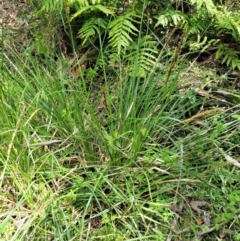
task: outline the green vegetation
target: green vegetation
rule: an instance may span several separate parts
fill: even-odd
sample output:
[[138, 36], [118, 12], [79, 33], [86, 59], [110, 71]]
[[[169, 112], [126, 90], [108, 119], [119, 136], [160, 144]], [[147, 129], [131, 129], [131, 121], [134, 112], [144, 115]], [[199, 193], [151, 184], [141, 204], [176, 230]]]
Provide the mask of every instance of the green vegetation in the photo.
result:
[[0, 240], [104, 240], [109, 241], [144, 240], [240, 240], [239, 218], [240, 182], [239, 172], [240, 164], [240, 108], [239, 77], [240, 5], [232, 1], [190, 0], [186, 1], [142, 1], [58, 0], [30, 1], [24, 4], [16, 0], [11, 1], [19, 9], [14, 22], [4, 21], [1, 32], [0, 119]]

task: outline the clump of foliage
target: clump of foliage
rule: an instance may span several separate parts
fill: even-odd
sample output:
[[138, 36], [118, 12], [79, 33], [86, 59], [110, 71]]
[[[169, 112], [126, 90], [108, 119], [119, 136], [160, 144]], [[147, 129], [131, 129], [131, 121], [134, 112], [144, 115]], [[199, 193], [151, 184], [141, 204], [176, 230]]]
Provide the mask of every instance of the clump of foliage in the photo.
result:
[[[74, 0], [60, 1], [45, 0], [39, 12], [52, 12], [57, 10], [62, 12], [65, 20], [71, 24], [75, 31], [73, 36], [76, 49], [88, 48], [90, 46], [96, 48], [102, 47], [106, 56], [105, 63], [116, 63], [123, 59], [126, 63], [132, 55], [138, 55], [140, 61], [138, 63], [138, 71], [142, 76], [152, 67], [157, 57], [156, 52], [156, 43], [159, 43], [158, 48], [169, 47], [168, 55], [171, 54], [171, 46], [175, 46], [181, 32], [184, 28], [187, 32], [184, 40], [184, 47], [187, 51], [204, 54], [215, 55], [215, 59], [230, 67], [240, 69], [239, 54], [239, 42], [240, 30], [239, 28], [240, 16], [237, 10], [233, 10], [233, 5], [215, 3], [211, 0], [165, 1], [158, 3], [154, 3], [151, 1], [132, 1], [128, 3], [120, 1], [92, 1]], [[136, 53], [134, 45], [140, 46], [140, 51]]]
[[[89, 48], [100, 50], [101, 47], [104, 54], [101, 64], [113, 66], [121, 62], [125, 62], [132, 61], [132, 57], [138, 55], [139, 60], [137, 68], [134, 71], [139, 74], [139, 76], [144, 76], [155, 64], [157, 57], [156, 41], [146, 31], [143, 35], [144, 26], [143, 25], [142, 16], [139, 10], [143, 6], [143, 2], [137, 6], [134, 2], [126, 5], [120, 2], [111, 2], [107, 3], [103, 1], [45, 1], [40, 10], [41, 15], [44, 12], [51, 12], [57, 9], [62, 12], [65, 21], [71, 25], [71, 30], [73, 34], [74, 42], [73, 46], [75, 50], [81, 50]], [[133, 71], [129, 69], [128, 73]]]
[[173, 33], [180, 29], [187, 28], [187, 34], [185, 42], [185, 46], [192, 52], [196, 52], [201, 54], [205, 53], [209, 53], [209, 55], [215, 55], [215, 60], [220, 60], [221, 63], [233, 68], [240, 69], [239, 54], [239, 50], [238, 48], [240, 39], [239, 37], [240, 31], [239, 26], [240, 16], [237, 10], [233, 11], [229, 9], [231, 6], [214, 4], [214, 2], [210, 0], [188, 0], [180, 3], [177, 10], [169, 6], [163, 11], [160, 14], [157, 18], [157, 22], [155, 26], [161, 26], [168, 30], [170, 26], [174, 26], [171, 35], [174, 36]]

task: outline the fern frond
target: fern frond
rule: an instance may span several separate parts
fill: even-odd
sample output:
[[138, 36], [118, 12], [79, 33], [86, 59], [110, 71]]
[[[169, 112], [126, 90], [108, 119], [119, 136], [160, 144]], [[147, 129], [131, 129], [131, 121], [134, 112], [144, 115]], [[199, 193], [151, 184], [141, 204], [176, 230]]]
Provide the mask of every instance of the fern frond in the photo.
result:
[[176, 26], [180, 21], [183, 21], [183, 23], [187, 21], [186, 16], [181, 12], [177, 10], [174, 10], [168, 9], [164, 11], [163, 11], [159, 17], [158, 16], [158, 20], [155, 26], [156, 27], [160, 25], [162, 25], [164, 27], [169, 26], [167, 25], [172, 24]]
[[72, 5], [78, 4], [80, 8], [89, 6], [90, 5], [100, 4], [102, 0], [92, 0], [90, 3], [90, 0], [66, 0], [66, 1], [69, 6], [74, 6]]
[[191, 0], [191, 3], [196, 5], [196, 6], [198, 10], [204, 7], [205, 8], [207, 9], [208, 13], [213, 14], [211, 15], [215, 15], [217, 11], [216, 5], [214, 4], [212, 0]]
[[188, 22], [188, 35], [194, 34], [201, 35], [208, 29], [215, 24], [215, 19], [211, 16], [209, 16], [208, 11], [204, 8], [202, 8], [193, 13], [190, 18], [187, 18]]
[[130, 52], [126, 57], [127, 60], [133, 63], [128, 66], [128, 73], [131, 75], [142, 77], [146, 76], [147, 73], [151, 72], [156, 64], [156, 59], [157, 51], [155, 47], [156, 46], [156, 42], [152, 40], [150, 36], [148, 35], [147, 35], [143, 37], [138, 42], [133, 44], [128, 50]]
[[102, 18], [92, 18], [85, 22], [84, 24], [80, 30], [79, 29], [78, 36], [83, 40], [83, 44], [91, 37], [95, 36], [96, 33], [100, 34], [102, 29], [104, 29], [103, 30], [107, 28], [107, 22]]
[[226, 45], [222, 44], [218, 46], [218, 49], [216, 53], [215, 58], [216, 60], [220, 59], [222, 60], [221, 62], [222, 64], [226, 64], [227, 66], [231, 66], [233, 69], [236, 68], [239, 70], [240, 70], [240, 60], [239, 58], [240, 52], [227, 47]]
[[133, 21], [138, 22], [137, 21], [132, 19], [134, 18], [134, 13], [129, 13], [122, 16], [117, 16], [114, 20], [110, 22], [109, 27], [110, 31], [109, 32], [109, 42], [112, 47], [117, 49], [117, 53], [120, 54], [122, 48], [125, 48], [129, 46], [130, 42], [134, 41], [131, 39], [131, 35], [136, 35], [138, 31], [138, 29], [134, 26]]
[[64, 1], [62, 0], [45, 0], [44, 3], [39, 11], [39, 13], [46, 12], [51, 12], [56, 10], [61, 11], [64, 9]]
[[92, 6], [87, 6], [80, 8], [77, 12], [73, 14], [70, 20], [71, 21], [75, 18], [81, 15], [86, 12], [97, 11], [103, 12], [104, 14], [109, 15], [113, 15], [114, 13], [114, 11], [113, 10], [102, 5], [90, 5]]
[[218, 24], [217, 28], [222, 31], [226, 33], [227, 30], [232, 36], [233, 36], [236, 41], [240, 41], [240, 14], [238, 13], [233, 14], [232, 12], [228, 11], [225, 9], [224, 9], [216, 15], [216, 19], [217, 17]]
[[[80, 9], [88, 7], [92, 5], [93, 6], [98, 6], [95, 4], [100, 4], [101, 2], [101, 0], [91, 0], [93, 1], [87, 0], [44, 0], [43, 4], [40, 10], [39, 9], [40, 14], [42, 12], [50, 12], [55, 10], [62, 11], [66, 6], [69, 7], [78, 6], [77, 9]], [[105, 11], [104, 6], [100, 5], [97, 5], [104, 8], [100, 9], [99, 10], [103, 12]]]

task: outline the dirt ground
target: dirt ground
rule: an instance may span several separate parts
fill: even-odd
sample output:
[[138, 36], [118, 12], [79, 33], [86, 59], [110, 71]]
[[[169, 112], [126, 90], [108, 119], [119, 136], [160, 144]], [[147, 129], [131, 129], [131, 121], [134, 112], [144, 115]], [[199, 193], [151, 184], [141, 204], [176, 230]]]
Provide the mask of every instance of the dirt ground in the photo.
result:
[[[9, 1], [0, 0], [0, 21], [1, 27], [0, 32], [0, 36], [3, 36], [3, 44], [5, 48], [11, 46], [11, 48], [15, 47], [17, 41], [19, 46], [23, 43], [25, 43], [28, 38], [28, 27], [32, 17], [29, 5], [26, 2], [18, 0], [7, 0]], [[1, 44], [0, 47], [2, 48]]]

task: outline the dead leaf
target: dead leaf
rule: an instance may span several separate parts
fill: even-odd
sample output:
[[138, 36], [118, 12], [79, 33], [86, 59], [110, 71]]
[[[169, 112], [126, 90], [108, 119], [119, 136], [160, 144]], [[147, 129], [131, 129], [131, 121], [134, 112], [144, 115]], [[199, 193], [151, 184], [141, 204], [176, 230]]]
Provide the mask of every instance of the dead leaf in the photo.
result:
[[190, 204], [191, 208], [197, 212], [198, 214], [202, 214], [204, 210], [200, 209], [199, 207], [206, 206], [211, 207], [211, 204], [207, 203], [209, 202], [203, 201], [191, 201]]
[[14, 219], [13, 221], [18, 230], [20, 230], [24, 224], [25, 222], [29, 217], [30, 216], [26, 216], [26, 217], [16, 220]]
[[196, 221], [197, 221], [197, 225], [202, 225], [203, 223], [203, 219], [200, 217], [198, 217]]
[[173, 211], [177, 213], [181, 213], [181, 211], [177, 206], [172, 204], [173, 205], [169, 205], [169, 208]]
[[220, 238], [222, 239], [226, 237], [227, 233], [225, 232], [221, 232], [219, 235]]

